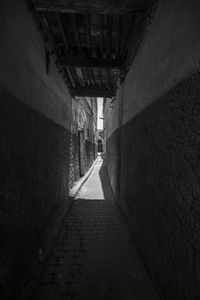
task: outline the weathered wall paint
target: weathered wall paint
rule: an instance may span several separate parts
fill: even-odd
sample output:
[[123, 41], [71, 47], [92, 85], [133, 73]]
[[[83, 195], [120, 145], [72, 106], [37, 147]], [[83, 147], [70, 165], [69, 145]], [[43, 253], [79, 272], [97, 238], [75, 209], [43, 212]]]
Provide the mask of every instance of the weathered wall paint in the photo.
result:
[[0, 4], [0, 37], [1, 41], [0, 54], [1, 67], [0, 78], [0, 86], [9, 91], [14, 96], [25, 104], [41, 113], [58, 124], [70, 130], [71, 122], [71, 98], [64, 82], [59, 74], [55, 64], [56, 58], [52, 56], [50, 58], [50, 64], [49, 75], [46, 71], [45, 54], [44, 44], [41, 35], [38, 31], [31, 14], [28, 10], [25, 4], [25, 0], [11, 1], [13, 0], [2, 0]]
[[140, 48], [124, 83], [124, 95], [123, 118], [123, 125], [158, 99], [164, 93], [168, 91], [182, 79], [199, 67], [200, 35], [200, 20], [199, 16], [200, 4], [198, 0], [185, 1], [187, 0], [161, 0], [155, 14], [152, 22], [147, 28], [145, 32], [145, 37], [142, 42]]
[[41, 235], [44, 229], [60, 206], [68, 201], [69, 166], [70, 154], [69, 148], [71, 135], [70, 131], [55, 123], [49, 119], [29, 108], [20, 101], [7, 92], [3, 93], [1, 89], [0, 98], [0, 129], [1, 127], [0, 148], [1, 165], [0, 178], [1, 185], [0, 194], [0, 258], [1, 270], [0, 274], [1, 284], [1, 292], [10, 292], [19, 288], [15, 277], [20, 275], [26, 274], [27, 280], [30, 280], [29, 275], [29, 263], [33, 258], [37, 259], [39, 250], [41, 243]]
[[[106, 160], [110, 182], [118, 204], [128, 219], [140, 253], [153, 281], [157, 285], [162, 299], [198, 299], [200, 295], [200, 271], [199, 267], [200, 257], [199, 229], [200, 225], [199, 220], [200, 213], [199, 208], [200, 191], [199, 184], [199, 173], [200, 131], [199, 127], [200, 113], [199, 65], [200, 55], [200, 22], [198, 14], [200, 6], [198, 1], [187, 1], [183, 0], [169, 1], [162, 0], [159, 5], [152, 22], [146, 30], [145, 36], [131, 69], [124, 82], [124, 91], [119, 100], [123, 108], [121, 112], [117, 109], [109, 114], [107, 145], [107, 155]], [[112, 129], [118, 121], [119, 123], [118, 129]], [[120, 115], [122, 115], [122, 126], [120, 127]]]
[[1, 130], [0, 139], [0, 179], [1, 183], [0, 194], [0, 265], [1, 299], [4, 293], [11, 292], [11, 287], [20, 288], [14, 276], [26, 274], [28, 281], [29, 267], [29, 261], [34, 258], [37, 260], [41, 234], [51, 218], [61, 205], [68, 201], [69, 172], [71, 133], [71, 98], [66, 87], [55, 66], [53, 56], [51, 58], [49, 75], [46, 73], [44, 44], [31, 15], [28, 11], [24, 1], [3, 0], [0, 4], [0, 99], [0, 126]]

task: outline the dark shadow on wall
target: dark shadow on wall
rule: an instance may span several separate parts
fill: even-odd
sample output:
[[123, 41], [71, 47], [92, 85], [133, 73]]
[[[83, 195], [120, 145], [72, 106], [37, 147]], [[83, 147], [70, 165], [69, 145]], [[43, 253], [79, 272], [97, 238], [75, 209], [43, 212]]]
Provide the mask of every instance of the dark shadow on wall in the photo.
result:
[[53, 216], [68, 196], [69, 172], [69, 156], [70, 132], [35, 111], [30, 109], [17, 99], [6, 91], [0, 90], [0, 126], [1, 130], [0, 141], [0, 154], [1, 162], [0, 181], [1, 183], [0, 194], [0, 289], [1, 299], [12, 291], [15, 291], [19, 286], [19, 278], [29, 277], [29, 264], [30, 260], [38, 258], [38, 253], [40, 242], [41, 234]]
[[99, 171], [99, 173], [101, 181], [103, 191], [105, 199], [111, 201], [109, 200], [113, 201], [113, 199], [114, 199], [112, 190], [110, 186], [109, 178], [106, 165], [106, 161], [104, 158], [103, 163]]
[[[200, 160], [199, 156], [200, 150], [200, 73], [195, 73], [180, 82], [159, 99], [115, 132], [109, 139], [107, 143], [107, 149], [110, 154], [107, 165], [109, 175], [113, 174], [112, 170], [117, 164], [117, 156], [112, 155], [117, 140], [121, 140], [120, 155], [120, 195], [117, 199], [119, 205], [129, 221], [140, 253], [156, 285], [159, 286], [161, 299], [199, 299], [200, 295], [200, 254], [200, 208], [200, 186], [199, 182], [200, 174]], [[111, 185], [115, 192], [116, 180]]]

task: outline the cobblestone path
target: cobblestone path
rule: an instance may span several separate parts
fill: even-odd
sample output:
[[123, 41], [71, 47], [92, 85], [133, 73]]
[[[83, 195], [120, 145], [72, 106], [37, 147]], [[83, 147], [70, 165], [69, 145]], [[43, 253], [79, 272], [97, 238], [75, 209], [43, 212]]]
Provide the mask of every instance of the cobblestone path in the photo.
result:
[[[136, 252], [132, 238], [124, 223], [116, 206], [108, 199], [101, 197], [92, 199], [88, 191], [88, 184], [92, 185], [92, 196], [95, 196], [94, 189], [95, 185], [98, 192], [101, 187], [101, 183], [99, 175], [99, 171], [102, 165], [102, 161], [98, 161], [94, 168], [92, 173], [87, 181], [79, 192], [78, 197], [82, 196], [83, 198], [77, 198], [74, 202], [73, 206], [61, 228], [53, 250], [46, 264], [45, 270], [36, 294], [35, 300], [80, 299], [94, 300], [101, 299], [118, 299], [122, 300], [131, 299], [135, 300], [144, 299], [158, 299], [144, 268]], [[105, 179], [104, 177], [103, 191], [108, 195], [105, 189]], [[88, 198], [84, 199], [85, 192]]]

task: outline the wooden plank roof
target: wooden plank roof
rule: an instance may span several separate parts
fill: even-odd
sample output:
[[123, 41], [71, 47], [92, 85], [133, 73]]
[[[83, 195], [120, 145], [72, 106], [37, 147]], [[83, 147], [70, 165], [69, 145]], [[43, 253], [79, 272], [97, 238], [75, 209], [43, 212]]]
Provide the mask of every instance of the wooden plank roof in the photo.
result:
[[105, 97], [110, 97], [115, 95], [120, 80], [124, 80], [123, 79], [130, 66], [136, 52], [145, 21], [148, 17], [155, 2], [156, 1], [122, 0], [80, 0], [76, 1], [62, 0], [30, 0], [29, 2], [37, 22], [41, 30], [46, 43], [51, 44], [51, 52], [56, 55], [58, 65], [72, 96]]
[[41, 11], [58, 11], [68, 13], [85, 13], [90, 14], [94, 13], [101, 14], [118, 14], [129, 13], [140, 10], [145, 10], [147, 5], [149, 1], [141, 0], [73, 0], [34, 0], [35, 7]]

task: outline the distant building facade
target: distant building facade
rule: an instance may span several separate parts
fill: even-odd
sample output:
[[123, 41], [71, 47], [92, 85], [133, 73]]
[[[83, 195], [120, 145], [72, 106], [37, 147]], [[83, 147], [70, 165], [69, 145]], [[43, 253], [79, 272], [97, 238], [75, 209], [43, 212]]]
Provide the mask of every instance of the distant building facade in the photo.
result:
[[73, 117], [71, 128], [71, 140], [70, 155], [71, 159], [70, 164], [70, 185], [72, 185], [74, 181], [77, 181], [79, 177], [83, 176], [92, 164], [96, 157], [97, 151], [97, 139], [96, 135], [97, 129], [97, 102], [96, 98], [90, 98], [81, 97], [72, 100], [72, 119]]

